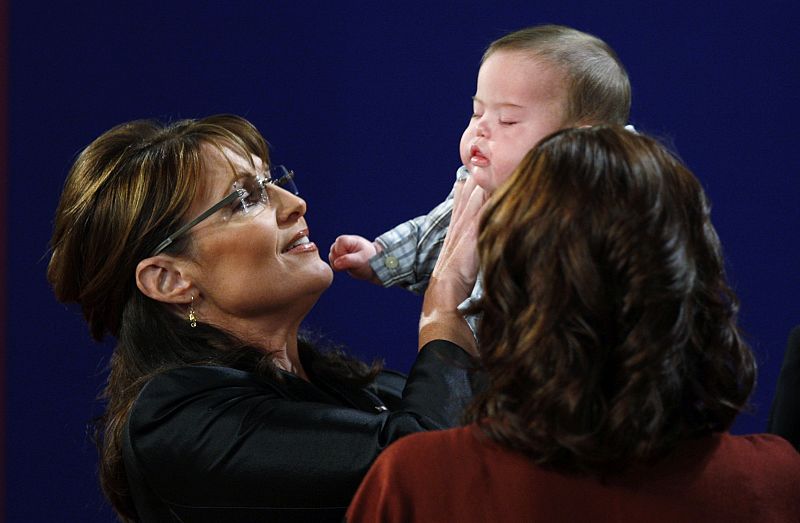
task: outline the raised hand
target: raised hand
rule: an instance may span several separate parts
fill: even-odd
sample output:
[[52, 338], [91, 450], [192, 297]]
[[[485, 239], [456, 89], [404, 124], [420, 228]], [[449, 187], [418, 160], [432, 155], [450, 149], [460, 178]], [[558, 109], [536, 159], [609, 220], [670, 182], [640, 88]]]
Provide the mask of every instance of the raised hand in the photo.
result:
[[487, 193], [470, 178], [458, 181], [454, 188], [454, 204], [451, 222], [425, 296], [420, 324], [419, 348], [434, 339], [445, 339], [453, 342], [470, 352], [476, 353], [477, 348], [471, 331], [457, 307], [462, 302], [468, 298], [476, 281], [479, 263], [477, 251], [478, 226], [481, 213], [487, 199]]
[[329, 262], [332, 268], [336, 271], [346, 271], [353, 277], [357, 279], [368, 280], [374, 283], [378, 283], [375, 273], [369, 264], [369, 260], [379, 252], [379, 246], [363, 237], [356, 235], [340, 235], [330, 247], [329, 256]]

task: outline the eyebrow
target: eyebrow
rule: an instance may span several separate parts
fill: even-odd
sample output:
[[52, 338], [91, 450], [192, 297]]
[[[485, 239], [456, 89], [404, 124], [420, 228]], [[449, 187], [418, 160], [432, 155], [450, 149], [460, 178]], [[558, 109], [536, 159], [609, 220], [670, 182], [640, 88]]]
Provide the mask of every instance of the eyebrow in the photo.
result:
[[[521, 108], [525, 107], [521, 105], [508, 102], [503, 102], [505, 103], [494, 104], [502, 107]], [[477, 102], [485, 105], [487, 103], [474, 96], [471, 97], [474, 102]]]
[[248, 171], [250, 170], [242, 171], [238, 170], [233, 173], [234, 175], [233, 184], [247, 179], [256, 179], [260, 176], [266, 179], [271, 179], [268, 168], [260, 173], [256, 171]]

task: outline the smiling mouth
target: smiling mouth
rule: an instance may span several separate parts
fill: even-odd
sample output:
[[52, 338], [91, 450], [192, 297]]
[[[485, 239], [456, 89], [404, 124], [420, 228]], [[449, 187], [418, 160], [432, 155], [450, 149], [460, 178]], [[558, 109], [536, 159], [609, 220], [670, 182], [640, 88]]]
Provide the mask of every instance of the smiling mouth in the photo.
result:
[[295, 235], [291, 242], [283, 249], [282, 253], [287, 253], [292, 251], [297, 252], [303, 252], [316, 249], [315, 243], [312, 243], [308, 237], [308, 231], [304, 230]]

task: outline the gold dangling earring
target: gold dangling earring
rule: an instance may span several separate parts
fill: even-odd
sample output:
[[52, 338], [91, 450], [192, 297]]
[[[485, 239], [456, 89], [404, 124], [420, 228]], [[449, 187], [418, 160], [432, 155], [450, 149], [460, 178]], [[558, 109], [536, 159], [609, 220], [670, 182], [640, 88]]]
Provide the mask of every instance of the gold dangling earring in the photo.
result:
[[191, 298], [192, 300], [189, 305], [188, 315], [188, 319], [191, 327], [194, 328], [197, 326], [197, 320], [193, 306], [194, 297], [192, 295]]

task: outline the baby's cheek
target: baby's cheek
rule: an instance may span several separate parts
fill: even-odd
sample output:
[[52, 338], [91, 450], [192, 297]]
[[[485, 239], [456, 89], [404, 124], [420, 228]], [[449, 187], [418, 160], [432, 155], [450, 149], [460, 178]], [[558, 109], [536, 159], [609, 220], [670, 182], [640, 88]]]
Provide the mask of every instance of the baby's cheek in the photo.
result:
[[494, 174], [494, 182], [495, 188], [500, 186], [508, 180], [515, 169], [516, 165], [511, 164], [496, 170]]
[[462, 165], [469, 166], [469, 159], [471, 136], [469, 125], [462, 135], [460, 142], [459, 149], [460, 157]]

